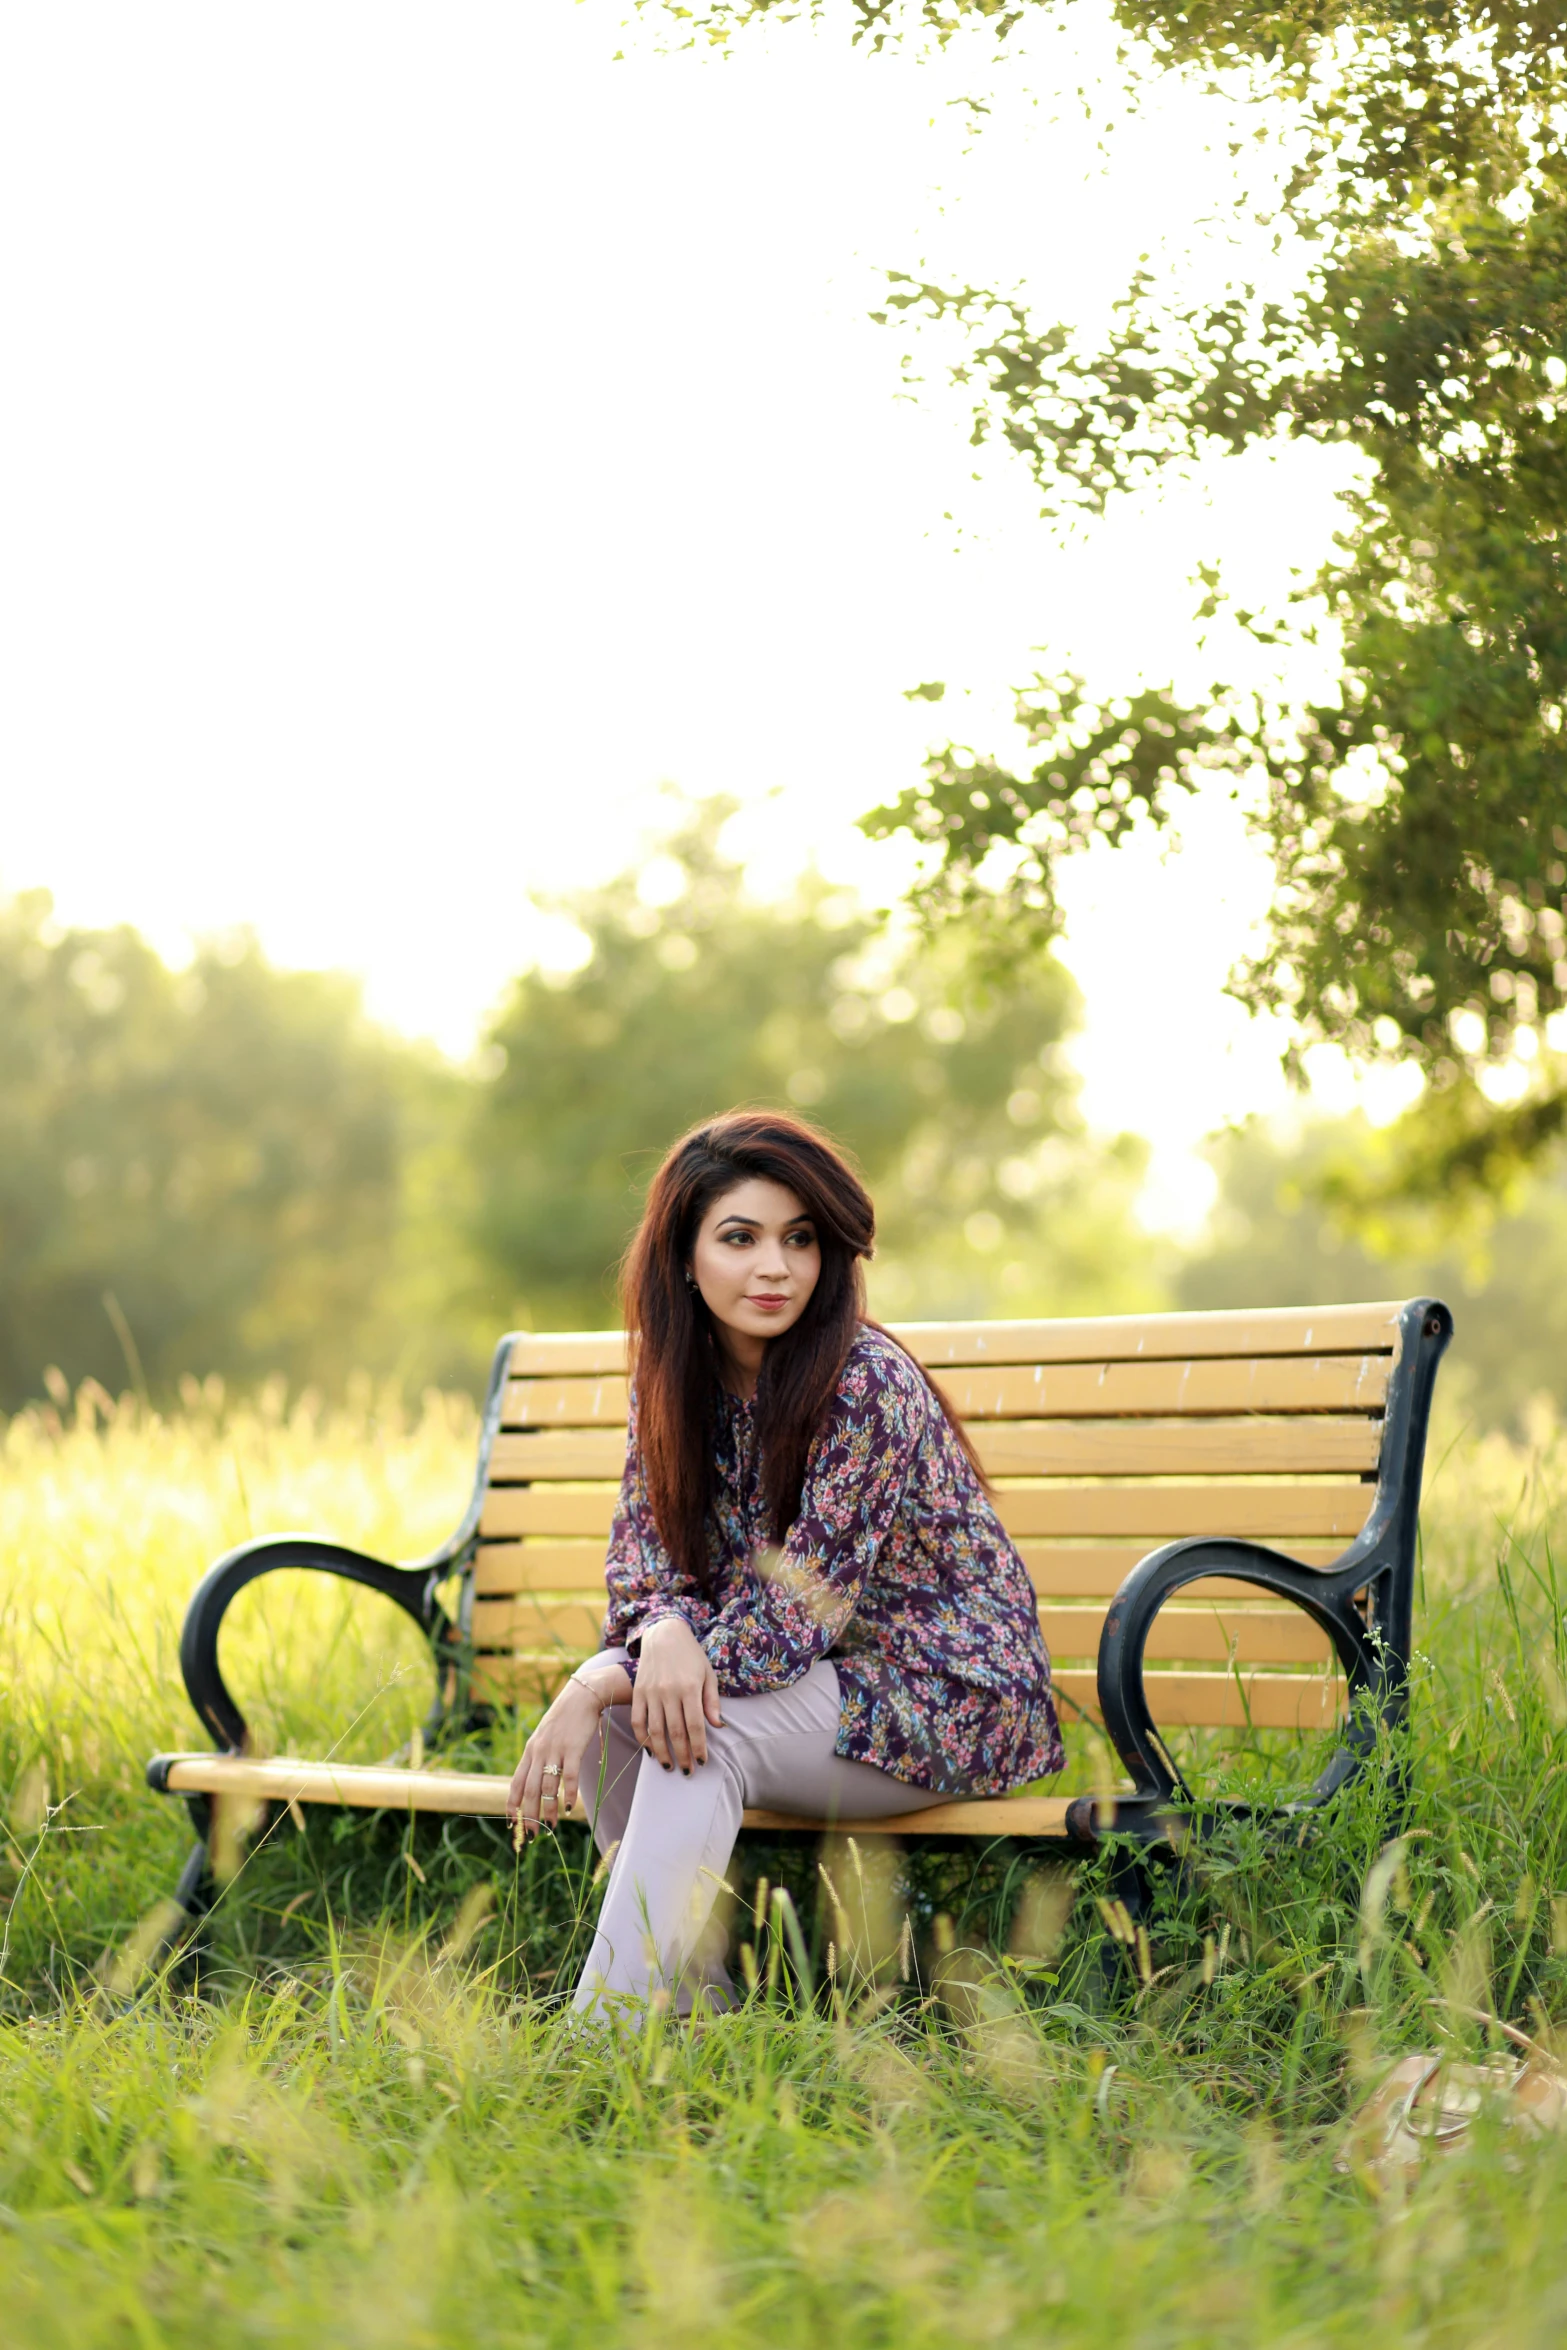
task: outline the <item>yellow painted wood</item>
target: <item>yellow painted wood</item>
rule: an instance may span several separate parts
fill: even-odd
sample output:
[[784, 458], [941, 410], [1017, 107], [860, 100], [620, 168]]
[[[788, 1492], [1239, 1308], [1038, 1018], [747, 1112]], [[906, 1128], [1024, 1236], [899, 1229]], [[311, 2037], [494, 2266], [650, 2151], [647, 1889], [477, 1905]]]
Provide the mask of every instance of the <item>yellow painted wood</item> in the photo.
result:
[[1325, 1482], [1299, 1485], [1233, 1484], [1001, 1487], [995, 1502], [1006, 1530], [1014, 1536], [1139, 1536], [1148, 1551], [1168, 1540], [1196, 1535], [1286, 1539], [1297, 1535], [1349, 1539], [1365, 1523], [1375, 1491], [1370, 1484]]
[[[602, 1541], [558, 1542], [540, 1540], [486, 1543], [479, 1549], [475, 1569], [475, 1592], [482, 1597], [534, 1592], [604, 1592], [605, 1555]], [[1144, 1543], [1071, 1546], [1025, 1541], [1018, 1547], [1035, 1587], [1043, 1597], [1085, 1599], [1112, 1596], [1149, 1549]], [[1287, 1554], [1299, 1563], [1327, 1569], [1341, 1553], [1342, 1543], [1290, 1542]], [[1232, 1601], [1245, 1596], [1245, 1587], [1215, 1576], [1188, 1587], [1190, 1597]]]
[[[1043, 1598], [1110, 1598], [1152, 1546], [1143, 1543], [1070, 1546], [1024, 1541], [1017, 1546], [1037, 1591]], [[1341, 1555], [1342, 1543], [1291, 1542], [1286, 1545], [1286, 1555], [1299, 1563], [1326, 1569]], [[1205, 1599], [1218, 1598], [1233, 1601], [1246, 1596], [1246, 1587], [1227, 1578], [1211, 1577], [1187, 1587], [1188, 1596]]]
[[934, 1374], [950, 1404], [967, 1421], [1025, 1418], [1104, 1418], [1382, 1410], [1392, 1361], [1386, 1352], [1343, 1355], [1089, 1362], [941, 1367]]
[[[1373, 1470], [1381, 1441], [1381, 1420], [1321, 1416], [1301, 1419], [1263, 1418], [1230, 1421], [1020, 1422], [971, 1428], [981, 1463], [988, 1475], [1001, 1477], [1299, 1473]], [[489, 1471], [493, 1482], [619, 1479], [624, 1465], [625, 1435], [621, 1429], [546, 1430], [502, 1433], [495, 1439]]]
[[542, 1540], [529, 1542], [503, 1542], [480, 1546], [474, 1570], [474, 1591], [481, 1596], [540, 1591], [560, 1592], [590, 1590], [603, 1594], [605, 1579], [605, 1547], [602, 1541], [556, 1543]]
[[[1245, 1668], [1239, 1672], [1166, 1669], [1157, 1666], [1146, 1675], [1147, 1697], [1157, 1726], [1164, 1730], [1188, 1727], [1236, 1729], [1244, 1726], [1247, 1716], [1241, 1693], [1244, 1687], [1254, 1727], [1314, 1730], [1330, 1726], [1342, 1709], [1342, 1684], [1334, 1677]], [[576, 1660], [568, 1653], [546, 1647], [529, 1652], [483, 1654], [475, 1660], [473, 1687], [476, 1698], [499, 1705], [534, 1703], [559, 1685]], [[1068, 1665], [1053, 1673], [1054, 1685], [1073, 1703], [1063, 1709], [1063, 1726], [1070, 1742], [1074, 1706], [1098, 1721], [1096, 1672], [1090, 1665]]]
[[[1070, 1799], [1022, 1796], [997, 1799], [973, 1799], [932, 1806], [916, 1814], [860, 1822], [844, 1819], [830, 1823], [833, 1832], [842, 1836], [926, 1836], [936, 1834], [992, 1836], [1064, 1837]], [[796, 1814], [751, 1810], [743, 1814], [746, 1827], [768, 1830], [827, 1828], [829, 1823]]]
[[[894, 1334], [928, 1365], [1067, 1363], [1390, 1352], [1396, 1345], [1399, 1302], [1333, 1306], [1039, 1321], [896, 1324]], [[510, 1367], [513, 1377], [579, 1377], [592, 1374], [624, 1374], [627, 1346], [622, 1332], [525, 1334], [514, 1341]]]
[[[1332, 1645], [1304, 1613], [1291, 1607], [1217, 1608], [1209, 1605], [1173, 1603], [1162, 1609], [1150, 1630], [1145, 1653], [1150, 1660], [1228, 1665], [1232, 1658], [1243, 1667], [1265, 1664], [1323, 1668], [1332, 1662]], [[1041, 1629], [1052, 1658], [1096, 1659], [1106, 1611], [1102, 1606], [1064, 1607], [1046, 1605], [1040, 1608]]]
[[621, 1480], [626, 1450], [626, 1433], [622, 1428], [502, 1432], [495, 1440], [490, 1461], [490, 1476], [493, 1483], [528, 1479]]
[[[1379, 1411], [1384, 1404], [1392, 1357], [1386, 1352], [1314, 1356], [956, 1366], [940, 1372], [942, 1392], [965, 1420], [1150, 1416], [1234, 1416], [1257, 1413]], [[516, 1379], [508, 1383], [501, 1422], [504, 1427], [624, 1427], [627, 1413], [627, 1381], [622, 1377], [608, 1376]]]
[[[1145, 1675], [1146, 1696], [1156, 1726], [1163, 1732], [1179, 1728], [1244, 1729], [1249, 1715], [1253, 1727], [1312, 1732], [1331, 1727], [1343, 1710], [1343, 1683], [1325, 1677], [1259, 1672], [1232, 1674], [1156, 1670]], [[1053, 1675], [1056, 1689], [1097, 1722], [1098, 1718], [1096, 1674], [1087, 1668], [1068, 1668]], [[1063, 1729], [1070, 1742], [1072, 1709], [1064, 1708]]]
[[480, 1520], [480, 1536], [510, 1537], [540, 1535], [555, 1538], [597, 1537], [602, 1547], [610, 1528], [617, 1490], [609, 1485], [579, 1492], [544, 1486], [531, 1488], [491, 1488], [485, 1497]]
[[[510, 1779], [499, 1774], [455, 1773], [332, 1765], [283, 1757], [265, 1761], [218, 1755], [194, 1755], [176, 1760], [169, 1769], [169, 1788], [184, 1793], [204, 1792], [236, 1798], [504, 1818]], [[1067, 1798], [1019, 1797], [944, 1804], [901, 1820], [857, 1821], [845, 1818], [830, 1823], [798, 1815], [752, 1810], [742, 1816], [748, 1829], [827, 1828], [857, 1837], [905, 1832], [1048, 1836], [1064, 1835]], [[586, 1817], [580, 1799], [569, 1815], [580, 1822]]]
[[[1372, 1485], [1323, 1481], [1315, 1484], [1065, 1485], [1001, 1487], [995, 1499], [1002, 1522], [1013, 1537], [1140, 1537], [1145, 1551], [1178, 1537], [1232, 1535], [1287, 1541], [1295, 1536], [1349, 1539], [1364, 1523], [1375, 1491]], [[480, 1531], [484, 1537], [511, 1538], [536, 1535], [559, 1539], [608, 1536], [616, 1499], [613, 1485], [583, 1490], [539, 1485], [490, 1488], [482, 1507]]]
[[628, 1413], [628, 1383], [624, 1376], [511, 1379], [506, 1386], [501, 1423], [506, 1427], [537, 1427], [616, 1426], [624, 1430]]
[[[1151, 1659], [1228, 1664], [1232, 1654], [1240, 1664], [1323, 1666], [1331, 1661], [1331, 1644], [1303, 1612], [1290, 1607], [1236, 1606], [1229, 1594], [1227, 1607], [1176, 1602], [1164, 1608], [1152, 1628], [1146, 1653]], [[471, 1631], [476, 1648], [485, 1651], [557, 1652], [574, 1660], [597, 1651], [601, 1642], [602, 1608], [525, 1597], [476, 1601]], [[1096, 1658], [1106, 1610], [1102, 1605], [1063, 1606], [1047, 1604], [1040, 1608], [1041, 1630], [1053, 1658]]]
[[577, 1657], [597, 1651], [601, 1644], [604, 1609], [602, 1597], [596, 1607], [580, 1602], [555, 1603], [524, 1596], [510, 1599], [476, 1601], [473, 1612], [472, 1638], [479, 1649], [525, 1649], [558, 1648]]
[[504, 1816], [508, 1778], [489, 1774], [405, 1770], [388, 1766], [360, 1767], [285, 1758], [262, 1759], [216, 1755], [199, 1755], [178, 1759], [170, 1766], [167, 1783], [171, 1791], [213, 1793], [284, 1803], [294, 1801], [402, 1811], [424, 1811], [475, 1816]]
[[1000, 1426], [978, 1424], [970, 1428], [984, 1470], [993, 1477], [1244, 1475], [1371, 1471], [1379, 1461], [1382, 1421], [1364, 1417], [1171, 1421], [1013, 1422]]
[[893, 1333], [926, 1365], [1069, 1363], [1193, 1358], [1311, 1355], [1394, 1349], [1399, 1303], [1376, 1304], [1040, 1321], [896, 1324]]
[[582, 1333], [535, 1333], [521, 1335], [514, 1341], [509, 1369], [512, 1378], [544, 1377], [575, 1377], [604, 1374], [624, 1376], [627, 1362], [626, 1337], [620, 1330]]

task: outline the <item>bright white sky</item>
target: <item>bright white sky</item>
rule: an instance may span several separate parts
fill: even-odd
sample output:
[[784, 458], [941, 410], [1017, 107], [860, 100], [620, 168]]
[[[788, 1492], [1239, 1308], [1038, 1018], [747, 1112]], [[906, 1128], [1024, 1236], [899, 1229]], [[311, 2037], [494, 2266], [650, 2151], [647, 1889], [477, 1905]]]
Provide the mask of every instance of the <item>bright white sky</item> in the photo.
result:
[[[1194, 274], [1218, 273], [1234, 217], [1231, 169], [1213, 103], [1178, 95], [1098, 157], [1070, 96], [1111, 54], [1092, 0], [997, 63], [988, 37], [931, 62], [868, 56], [798, 26], [740, 44], [733, 58], [660, 53], [613, 0], [466, 0], [463, 8], [282, 0], [264, 9], [80, 4], [0, 18], [0, 630], [7, 670], [0, 700], [0, 889], [47, 884], [67, 921], [133, 920], [173, 955], [196, 933], [251, 922], [277, 960], [358, 969], [378, 1014], [461, 1053], [510, 972], [560, 944], [531, 902], [624, 864], [665, 780], [748, 803], [740, 830], [758, 887], [778, 885], [807, 856], [885, 899], [905, 868], [853, 832], [853, 816], [911, 781], [933, 730], [1004, 748], [1011, 689], [1044, 658], [1106, 684], [1195, 675], [1189, 574], [1216, 552], [1242, 598], [1276, 595], [1328, 545], [1333, 475], [1314, 456], [1251, 464], [1068, 547], [1051, 537], [1015, 464], [974, 461], [957, 398], [900, 399], [900, 335], [869, 325], [889, 264], [972, 281], [1025, 280], [1037, 314], [1093, 316], [1161, 235]], [[1089, 859], [1072, 880], [1068, 958], [1089, 999], [1078, 1057], [1095, 1126], [1140, 1129], [1158, 1146], [1149, 1216], [1188, 1221], [1207, 1197], [1193, 1145], [1222, 1118], [1278, 1103], [1277, 1044], [1219, 992], [1266, 902], [1267, 872], [1224, 803], [1182, 819], [1186, 850]], [[931, 677], [950, 683], [939, 712], [902, 694]], [[977, 140], [960, 97], [988, 92], [995, 104]]]

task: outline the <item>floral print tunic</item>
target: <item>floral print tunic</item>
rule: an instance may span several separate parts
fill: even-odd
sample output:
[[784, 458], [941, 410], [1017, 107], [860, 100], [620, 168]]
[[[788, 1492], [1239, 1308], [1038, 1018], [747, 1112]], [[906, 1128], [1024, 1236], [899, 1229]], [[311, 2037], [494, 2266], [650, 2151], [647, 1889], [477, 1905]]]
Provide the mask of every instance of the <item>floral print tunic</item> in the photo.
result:
[[836, 1667], [841, 1696], [836, 1752], [926, 1790], [977, 1795], [1004, 1793], [1060, 1769], [1063, 1753], [1033, 1589], [1024, 1567], [919, 1367], [887, 1336], [863, 1325], [846, 1359], [830, 1413], [808, 1456], [800, 1509], [780, 1551], [767, 1524], [753, 1406], [726, 1395], [717, 1438], [718, 1499], [710, 1524], [708, 1571], [700, 1580], [673, 1565], [655, 1525], [642, 1473], [633, 1393], [626, 1468], [608, 1551], [605, 1646], [633, 1650], [642, 1632], [667, 1614], [683, 1617], [706, 1648], [723, 1694], [752, 1695], [787, 1687], [824, 1656]]

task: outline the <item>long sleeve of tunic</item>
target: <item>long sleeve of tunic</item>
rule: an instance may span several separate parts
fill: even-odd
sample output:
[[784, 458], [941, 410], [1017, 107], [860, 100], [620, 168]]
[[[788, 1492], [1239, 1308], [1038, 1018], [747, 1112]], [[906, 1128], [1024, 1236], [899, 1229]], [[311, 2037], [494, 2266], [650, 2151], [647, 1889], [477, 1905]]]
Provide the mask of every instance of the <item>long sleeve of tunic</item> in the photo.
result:
[[918, 1786], [950, 1792], [1001, 1793], [1059, 1770], [1063, 1756], [1034, 1594], [1025, 1569], [918, 1366], [884, 1334], [862, 1327], [846, 1361], [832, 1407], [808, 1459], [800, 1510], [780, 1549], [767, 1527], [753, 1409], [727, 1398], [717, 1434], [717, 1498], [702, 1577], [675, 1568], [654, 1525], [643, 1479], [633, 1396], [626, 1469], [608, 1551], [606, 1645], [630, 1645], [661, 1615], [681, 1615], [705, 1646], [724, 1694], [753, 1694], [790, 1685], [821, 1655], [832, 1658], [842, 1691], [837, 1751]]

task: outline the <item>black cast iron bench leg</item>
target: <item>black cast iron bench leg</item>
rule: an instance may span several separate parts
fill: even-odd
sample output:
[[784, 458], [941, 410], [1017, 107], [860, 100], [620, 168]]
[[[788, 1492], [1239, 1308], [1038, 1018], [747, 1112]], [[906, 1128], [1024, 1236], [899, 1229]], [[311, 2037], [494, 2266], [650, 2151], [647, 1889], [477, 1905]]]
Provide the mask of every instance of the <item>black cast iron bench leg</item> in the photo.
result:
[[[203, 1930], [219, 1893], [211, 1862], [209, 1818], [188, 1856], [172, 1898], [181, 1918], [173, 1920], [163, 1946], [167, 1983], [177, 1991], [198, 1991], [202, 1972], [212, 1950]], [[194, 1799], [191, 1807], [194, 1813], [199, 1799]]]

